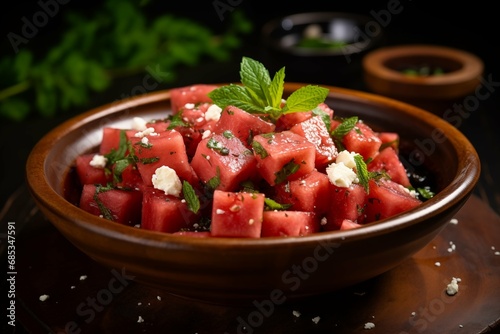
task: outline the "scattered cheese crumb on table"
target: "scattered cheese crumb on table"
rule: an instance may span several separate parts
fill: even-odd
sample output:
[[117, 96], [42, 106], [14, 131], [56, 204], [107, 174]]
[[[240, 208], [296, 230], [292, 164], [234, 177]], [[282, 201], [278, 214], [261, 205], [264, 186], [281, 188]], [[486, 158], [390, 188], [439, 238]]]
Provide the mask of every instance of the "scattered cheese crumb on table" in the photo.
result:
[[364, 329], [371, 329], [375, 328], [375, 324], [371, 322], [367, 322], [366, 324], [365, 322]]
[[87, 275], [81, 275], [79, 279], [82, 281], [86, 279], [87, 277]]
[[313, 318], [312, 317], [312, 321], [316, 324], [318, 324], [319, 320], [320, 322], [320, 318], [321, 317], [317, 316]]
[[140, 323], [144, 322], [144, 318], [143, 320], [142, 316], [139, 316], [137, 322]]
[[295, 317], [300, 317], [301, 315], [302, 314], [298, 311], [295, 310], [292, 312]]
[[49, 295], [45, 294], [44, 294], [40, 296], [39, 299], [41, 301], [46, 301], [49, 297]]

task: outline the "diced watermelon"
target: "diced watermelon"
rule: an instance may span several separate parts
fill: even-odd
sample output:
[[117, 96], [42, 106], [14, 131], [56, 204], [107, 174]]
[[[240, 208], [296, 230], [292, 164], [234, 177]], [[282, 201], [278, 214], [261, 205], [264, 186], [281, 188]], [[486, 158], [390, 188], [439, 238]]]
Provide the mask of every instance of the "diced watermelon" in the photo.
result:
[[290, 210], [301, 211], [307, 211], [314, 212], [321, 215], [327, 212], [330, 206], [329, 196], [330, 188], [330, 182], [327, 175], [316, 170], [313, 170], [312, 172], [296, 180], [280, 183], [274, 187], [274, 200], [281, 204], [291, 204]]
[[99, 168], [91, 166], [90, 164], [95, 154], [91, 153], [89, 154], [83, 154], [77, 157], [75, 162], [75, 166], [77, 174], [82, 185], [87, 184], [96, 184], [105, 185], [112, 180], [111, 175], [107, 175], [104, 168]]
[[318, 217], [314, 212], [292, 211], [264, 211], [261, 236], [264, 237], [298, 236], [308, 235], [319, 229], [319, 222]]
[[365, 190], [361, 185], [353, 183], [348, 187], [338, 187], [330, 183], [330, 206], [327, 215], [327, 220], [325, 225], [323, 225], [323, 229], [328, 231], [337, 230], [341, 227], [342, 223], [346, 218], [354, 222], [360, 223], [364, 223], [364, 215], [366, 199], [367, 194]]
[[177, 232], [183, 229], [191, 229], [194, 223], [199, 220], [199, 214], [196, 214], [189, 210], [187, 203], [180, 198], [170, 195], [166, 195], [163, 191], [150, 187], [146, 187], [143, 192], [142, 213], [142, 219], [141, 228], [149, 230], [171, 233]]
[[346, 149], [351, 152], [356, 152], [363, 156], [364, 160], [375, 157], [378, 153], [381, 146], [382, 142], [375, 132], [366, 124], [361, 122], [358, 122], [355, 127], [344, 136], [342, 142]]
[[211, 226], [211, 235], [215, 237], [228, 237], [259, 238], [261, 235], [261, 230], [263, 218], [264, 203], [265, 195], [261, 193], [227, 192], [219, 190], [214, 190]]
[[99, 153], [103, 155], [110, 153], [113, 150], [118, 150], [120, 142], [122, 130], [125, 132], [127, 138], [133, 136], [138, 130], [124, 129], [108, 127], [103, 127], [103, 137], [99, 149]]
[[[276, 127], [279, 131], [288, 130], [292, 128], [293, 126], [310, 118], [315, 114], [311, 111], [306, 111], [304, 112], [298, 112], [286, 114], [282, 115], [276, 122]], [[320, 111], [326, 114], [331, 118], [333, 118], [334, 112], [326, 103], [320, 103], [317, 107]]]
[[236, 137], [230, 131], [223, 134], [213, 134], [209, 137], [202, 140], [198, 146], [191, 163], [193, 169], [201, 181], [207, 183], [210, 179], [215, 178], [219, 181], [216, 189], [227, 191], [234, 191], [238, 189], [241, 182], [255, 177], [256, 171], [256, 159], [252, 152]]
[[152, 186], [152, 177], [155, 173], [156, 169], [162, 166], [167, 166], [175, 170], [180, 179], [188, 181], [193, 187], [198, 187], [198, 178], [189, 162], [182, 135], [176, 131], [165, 131], [155, 136], [147, 135], [148, 141], [145, 145], [139, 137], [133, 144], [135, 153], [138, 159], [137, 164], [138, 169], [146, 186]]
[[103, 217], [124, 225], [135, 225], [141, 223], [142, 192], [134, 190], [111, 189], [98, 187], [92, 184], [87, 184], [83, 186], [82, 193], [80, 200], [79, 207], [84, 210], [95, 215]]
[[400, 184], [406, 187], [410, 187], [410, 181], [405, 168], [398, 156], [397, 152], [390, 146], [388, 146], [381, 151], [367, 165], [368, 171], [374, 172], [372, 171], [386, 172], [390, 176], [391, 180]]
[[137, 166], [133, 163], [129, 163], [121, 172], [117, 170], [117, 165], [115, 164], [112, 169], [113, 169], [114, 181], [115, 186], [120, 188], [140, 190], [140, 191], [144, 190], [145, 185], [141, 175], [137, 168]]
[[291, 131], [305, 137], [310, 142], [315, 146], [316, 150], [315, 167], [319, 170], [323, 170], [327, 164], [335, 160], [337, 153], [337, 149], [324, 122], [320, 116], [314, 116], [293, 126], [290, 130]]
[[382, 143], [381, 149], [386, 147], [389, 146], [396, 150], [397, 153], [399, 149], [399, 143], [400, 137], [398, 133], [394, 132], [379, 132], [377, 134], [380, 139]]
[[267, 122], [255, 115], [249, 113], [239, 108], [232, 106], [228, 106], [222, 113], [220, 119], [215, 125], [213, 131], [215, 133], [221, 134], [225, 131], [229, 131], [242, 141], [245, 146], [250, 147], [254, 136], [260, 134], [273, 132], [275, 130], [275, 126], [273, 123]]
[[401, 185], [393, 181], [385, 179], [382, 179], [378, 181], [369, 180], [369, 195], [367, 196], [365, 213], [366, 215], [366, 222], [372, 222], [387, 218], [411, 209], [421, 204], [421, 201], [413, 196]]
[[176, 113], [187, 104], [211, 103], [212, 101], [207, 94], [219, 86], [208, 84], [195, 84], [193, 85], [175, 88], [170, 90], [170, 94], [171, 108], [173, 113]]
[[363, 225], [352, 221], [348, 219], [344, 219], [341, 224], [339, 229], [342, 230], [347, 230], [357, 228], [363, 226]]
[[277, 133], [258, 135], [254, 136], [254, 142], [252, 145], [254, 148], [254, 153], [257, 158], [257, 168], [261, 176], [272, 186], [288, 180], [295, 180], [313, 171], [316, 152], [315, 146], [303, 137], [290, 131], [285, 131]]

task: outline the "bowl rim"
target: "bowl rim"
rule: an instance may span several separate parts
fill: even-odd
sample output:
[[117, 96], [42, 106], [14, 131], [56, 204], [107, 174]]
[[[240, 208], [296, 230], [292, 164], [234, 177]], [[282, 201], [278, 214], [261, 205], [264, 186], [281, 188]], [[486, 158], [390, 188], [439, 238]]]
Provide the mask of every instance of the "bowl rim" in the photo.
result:
[[[209, 249], [230, 247], [233, 249], [271, 247], [290, 247], [290, 245], [311, 245], [320, 242], [349, 242], [395, 231], [421, 222], [425, 216], [442, 212], [470, 195], [478, 180], [480, 172], [480, 160], [474, 147], [460, 131], [439, 117], [418, 107], [390, 98], [370, 93], [344, 88], [321, 85], [330, 90], [329, 96], [340, 95], [363, 100], [367, 103], [382, 103], [398, 108], [404, 108], [413, 116], [420, 118], [425, 117], [426, 121], [448, 134], [457, 155], [464, 158], [459, 160], [458, 172], [453, 178], [452, 182], [433, 197], [416, 208], [387, 219], [364, 225], [360, 228], [342, 231], [321, 232], [306, 236], [296, 237], [234, 238], [225, 238], [219, 237], [201, 238], [151, 231], [115, 223], [91, 214], [72, 204], [54, 190], [45, 177], [45, 167], [49, 162], [46, 157], [57, 140], [77, 129], [86, 122], [99, 119], [132, 108], [164, 101], [170, 97], [169, 89], [149, 93], [106, 104], [78, 115], [65, 121], [51, 130], [37, 142], [28, 156], [25, 169], [28, 187], [36, 203], [59, 216], [70, 216], [78, 227], [95, 232], [108, 238], [156, 247], [164, 248], [167, 244], [171, 247], [192, 247]], [[286, 89], [295, 90], [307, 84], [298, 82], [284, 84]]]
[[[405, 45], [386, 46], [370, 52], [362, 59], [362, 66], [367, 73], [373, 76], [395, 83], [404, 83], [409, 85], [422, 86], [437, 86], [450, 85], [463, 82], [476, 82], [478, 77], [483, 73], [484, 67], [483, 61], [477, 56], [467, 51], [447, 46], [427, 44], [407, 44]], [[437, 76], [417, 77], [408, 76], [386, 66], [386, 62], [390, 60], [408, 56], [416, 57], [420, 56], [446, 58], [459, 63], [462, 65], [459, 69]]]
[[[260, 30], [261, 37], [265, 45], [275, 50], [297, 56], [308, 56], [313, 57], [336, 56], [343, 55], [345, 56], [361, 52], [370, 49], [383, 38], [384, 33], [382, 27], [374, 36], [370, 36], [367, 43], [361, 42], [351, 43], [346, 47], [332, 50], [320, 49], [312, 49], [296, 47], [285, 47], [278, 43], [279, 39], [275, 39], [271, 37], [273, 32], [279, 29], [283, 20], [287, 19], [291, 20], [296, 24], [311, 24], [325, 22], [330, 19], [335, 18], [341, 18], [352, 19], [364, 25], [375, 20], [371, 17], [363, 14], [340, 11], [330, 11], [322, 12], [313, 11], [309, 12], [303, 12], [285, 15], [272, 19], [264, 23]], [[310, 18], [316, 18], [313, 20]]]

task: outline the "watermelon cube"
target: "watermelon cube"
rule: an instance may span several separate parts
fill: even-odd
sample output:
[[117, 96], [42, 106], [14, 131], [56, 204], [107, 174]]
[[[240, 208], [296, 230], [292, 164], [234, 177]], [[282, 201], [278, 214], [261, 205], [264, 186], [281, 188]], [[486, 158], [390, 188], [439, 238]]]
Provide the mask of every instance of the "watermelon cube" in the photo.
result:
[[342, 230], [347, 230], [357, 228], [362, 226], [363, 225], [352, 221], [348, 219], [344, 219], [341, 224], [339, 229]]
[[136, 130], [124, 129], [109, 127], [104, 127], [102, 133], [103, 137], [99, 148], [99, 153], [103, 155], [110, 153], [113, 150], [118, 150], [120, 145], [121, 133], [124, 132], [127, 138], [131, 137], [134, 133], [138, 132]]
[[126, 225], [134, 225], [139, 224], [141, 220], [142, 198], [142, 192], [134, 190], [125, 190], [105, 187], [101, 187], [91, 184], [87, 184], [83, 186], [79, 206], [80, 208], [95, 215]]
[[[157, 168], [163, 166], [167, 166], [175, 170], [180, 179], [188, 181], [195, 188], [198, 184], [198, 178], [190, 164], [187, 154], [182, 135], [178, 132], [173, 130], [159, 133], [155, 135], [148, 135], [142, 138], [137, 138], [132, 142], [137, 160], [137, 166], [143, 181], [146, 186], [152, 186], [152, 177], [155, 173]], [[147, 142], [142, 139], [147, 137]]]
[[366, 200], [366, 208], [365, 212], [366, 218], [366, 223], [376, 221], [387, 218], [411, 209], [421, 204], [421, 200], [415, 197], [403, 186], [391, 180], [386, 179], [382, 179], [378, 181], [370, 180], [369, 183], [369, 194]]
[[365, 161], [369, 159], [374, 157], [378, 153], [382, 143], [381, 139], [378, 136], [366, 123], [358, 122], [355, 127], [344, 136], [342, 142], [346, 149], [351, 152], [356, 152], [363, 156]]
[[229, 192], [218, 190], [214, 190], [211, 225], [211, 235], [215, 237], [229, 237], [258, 238], [261, 236], [261, 230], [263, 218], [265, 195], [261, 193]]
[[186, 200], [170, 195], [165, 194], [163, 191], [150, 187], [146, 187], [143, 192], [141, 228], [149, 230], [171, 233], [175, 233], [184, 229], [188, 230], [192, 228], [194, 223], [200, 219], [199, 215], [189, 210]]
[[326, 216], [326, 224], [323, 225], [323, 229], [328, 231], [340, 229], [343, 221], [347, 219], [357, 223], [363, 223], [365, 219], [364, 215], [366, 199], [367, 194], [365, 190], [361, 185], [353, 183], [348, 187], [340, 187], [330, 184], [330, 189], [329, 210]]
[[[281, 131], [290, 129], [295, 125], [308, 119], [314, 116], [314, 113], [311, 111], [305, 111], [303, 112], [298, 112], [286, 114], [282, 115], [276, 122], [276, 128]], [[317, 108], [322, 112], [326, 114], [331, 118], [333, 118], [334, 112], [326, 103], [320, 103]]]
[[367, 165], [368, 171], [372, 172], [377, 171], [382, 172], [386, 172], [390, 176], [391, 180], [404, 186], [408, 188], [411, 184], [407, 173], [405, 168], [400, 159], [396, 151], [393, 147], [389, 146], [378, 153]]
[[288, 180], [288, 181], [297, 179], [312, 172], [315, 167], [316, 147], [302, 136], [287, 130], [282, 132], [258, 135], [255, 136], [252, 145], [257, 161], [257, 168], [261, 176], [272, 186]]
[[303, 236], [318, 232], [320, 224], [317, 216], [314, 212], [292, 211], [264, 211], [261, 235], [263, 237]]
[[324, 122], [320, 116], [314, 116], [295, 125], [289, 130], [304, 137], [315, 146], [316, 150], [315, 165], [316, 169], [320, 170], [324, 170], [328, 163], [334, 161], [337, 155], [337, 149]]
[[276, 129], [274, 124], [266, 121], [255, 115], [249, 113], [239, 108], [232, 106], [228, 106], [222, 113], [220, 118], [214, 127], [213, 132], [216, 133], [221, 134], [225, 131], [229, 131], [242, 141], [245, 146], [250, 147], [254, 136], [260, 134], [273, 132]]
[[252, 152], [236, 137], [230, 132], [227, 131], [222, 134], [214, 134], [202, 140], [198, 146], [191, 163], [193, 169], [201, 181], [207, 183], [210, 179], [215, 178], [219, 181], [215, 189], [227, 191], [235, 191], [240, 187], [240, 183], [246, 180], [254, 178], [256, 171], [256, 159]]
[[175, 114], [176, 113], [188, 104], [212, 103], [212, 101], [207, 94], [219, 86], [208, 84], [195, 84], [191, 85], [182, 87], [178, 87], [170, 90], [170, 99], [172, 112]]
[[298, 179], [281, 183], [274, 187], [274, 199], [281, 204], [291, 204], [290, 210], [314, 212], [321, 215], [326, 213], [330, 206], [329, 196], [330, 188], [330, 182], [327, 175], [316, 170], [313, 170], [312, 172]]
[[77, 157], [75, 162], [75, 166], [78, 177], [82, 185], [87, 184], [96, 184], [105, 185], [112, 180], [111, 175], [106, 173], [104, 168], [96, 167], [92, 166], [91, 163], [95, 155], [93, 152], [89, 154], [83, 154]]

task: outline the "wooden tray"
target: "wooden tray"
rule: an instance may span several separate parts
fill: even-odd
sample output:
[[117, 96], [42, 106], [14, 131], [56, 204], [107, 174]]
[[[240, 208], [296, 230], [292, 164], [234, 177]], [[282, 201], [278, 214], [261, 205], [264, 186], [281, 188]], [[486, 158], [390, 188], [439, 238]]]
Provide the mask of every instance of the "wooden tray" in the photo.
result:
[[[319, 296], [288, 304], [276, 305], [268, 300], [254, 301], [254, 307], [241, 308], [192, 302], [150, 287], [137, 284], [125, 271], [112, 271], [97, 264], [73, 246], [38, 212], [25, 189], [21, 189], [12, 198], [2, 213], [2, 226], [9, 221], [16, 221], [16, 315], [18, 322], [15, 333], [46, 333], [50, 332], [85, 333], [309, 333], [367, 333], [365, 325], [371, 322], [374, 326], [369, 333], [481, 333], [499, 331], [500, 325], [500, 217], [476, 196], [472, 196], [456, 216], [457, 224], [450, 223], [429, 245], [396, 268], [367, 282], [331, 294]], [[460, 278], [458, 294], [449, 297], [445, 291], [453, 277]], [[48, 300], [40, 301], [41, 295], [48, 295]]]

